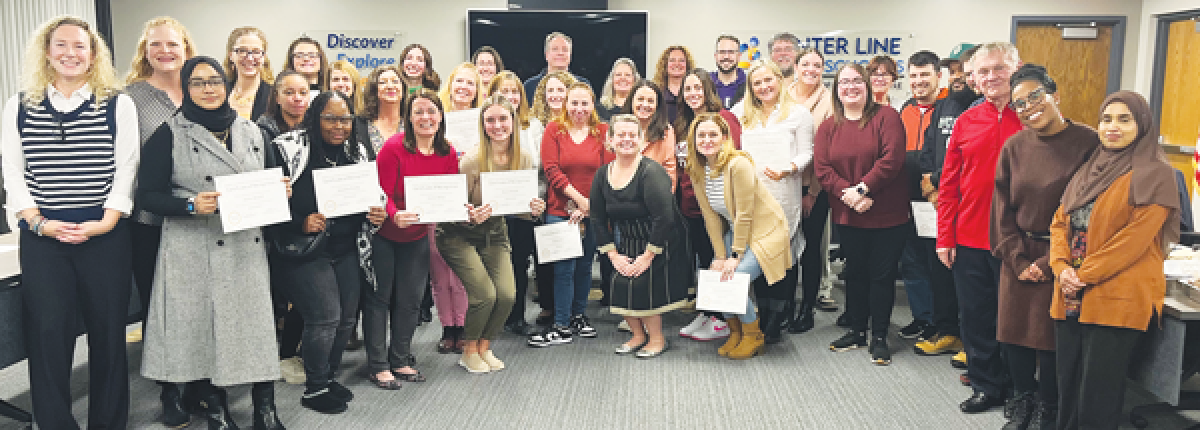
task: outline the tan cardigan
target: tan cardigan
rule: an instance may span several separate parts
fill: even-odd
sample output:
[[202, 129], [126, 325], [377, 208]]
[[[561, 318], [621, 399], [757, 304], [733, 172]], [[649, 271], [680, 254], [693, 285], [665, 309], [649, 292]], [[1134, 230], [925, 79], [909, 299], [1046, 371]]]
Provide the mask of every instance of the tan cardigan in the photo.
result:
[[[732, 250], [742, 255], [749, 244], [767, 281], [773, 284], [784, 278], [786, 272], [795, 263], [790, 248], [789, 228], [786, 224], [783, 209], [770, 193], [758, 180], [753, 163], [745, 157], [737, 156], [728, 162], [722, 174], [725, 178], [725, 204], [735, 220], [732, 224], [733, 231]], [[692, 177], [695, 193], [715, 255], [718, 259], [729, 255], [724, 244], [725, 222], [712, 208], [706, 195], [705, 178]]]
[[[1165, 256], [1161, 245], [1161, 230], [1171, 210], [1159, 205], [1133, 206], [1129, 204], [1129, 192], [1132, 172], [1119, 178], [1096, 199], [1088, 229], [1086, 256], [1077, 272], [1079, 279], [1086, 284], [1079, 321], [1084, 323], [1127, 328], [1146, 331], [1154, 314], [1161, 316], [1166, 287], [1163, 267]], [[1070, 251], [1067, 237], [1069, 230], [1069, 216], [1059, 207], [1050, 226], [1051, 242], [1049, 261], [1056, 280], [1050, 314], [1055, 320], [1065, 320], [1065, 303], [1058, 275], [1069, 266]]]

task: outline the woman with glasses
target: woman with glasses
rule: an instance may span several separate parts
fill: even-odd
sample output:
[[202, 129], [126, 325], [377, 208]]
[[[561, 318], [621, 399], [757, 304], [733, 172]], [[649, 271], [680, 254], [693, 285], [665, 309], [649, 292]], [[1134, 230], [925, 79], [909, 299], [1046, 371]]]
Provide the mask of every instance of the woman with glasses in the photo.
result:
[[885, 55], [880, 55], [873, 58], [868, 64], [866, 69], [869, 73], [869, 84], [874, 102], [884, 106], [889, 106], [898, 111], [901, 109], [905, 100], [901, 99], [892, 99], [889, 93], [895, 81], [899, 79], [898, 66], [894, 59]]
[[260, 29], [253, 27], [239, 27], [232, 31], [227, 40], [224, 73], [230, 77], [232, 88], [229, 92], [230, 106], [242, 117], [255, 122], [266, 111], [274, 75], [269, 60], [266, 56], [267, 42], [265, 35]]
[[319, 42], [305, 36], [296, 39], [290, 45], [287, 51], [287, 58], [284, 69], [297, 71], [308, 81], [310, 92], [310, 100], [320, 93], [327, 90], [327, 84], [326, 80], [329, 73], [329, 65], [324, 52]]
[[1011, 76], [1012, 106], [1025, 128], [1008, 139], [1001, 151], [996, 169], [995, 190], [992, 202], [990, 234], [993, 254], [1003, 262], [998, 287], [997, 339], [1002, 347], [1015, 394], [1009, 401], [1011, 408], [1010, 427], [1040, 429], [1055, 422], [1058, 398], [1056, 375], [1055, 336], [1053, 320], [1046, 311], [1051, 305], [1054, 289], [1054, 276], [1049, 265], [1050, 240], [1049, 227], [1067, 184], [1077, 170], [1100, 145], [1099, 135], [1089, 127], [1066, 120], [1059, 109], [1060, 96], [1056, 83], [1042, 66], [1026, 63]]

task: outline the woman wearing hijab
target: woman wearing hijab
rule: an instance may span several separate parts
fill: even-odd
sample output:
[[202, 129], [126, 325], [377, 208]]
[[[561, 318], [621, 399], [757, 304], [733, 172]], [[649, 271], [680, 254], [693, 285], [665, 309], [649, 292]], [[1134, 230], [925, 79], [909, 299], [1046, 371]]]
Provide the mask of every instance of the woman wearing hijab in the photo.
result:
[[168, 120], [144, 143], [143, 162], [138, 172], [138, 200], [143, 208], [164, 218], [161, 244], [145, 331], [142, 373], [146, 378], [171, 383], [188, 383], [188, 395], [200, 400], [210, 428], [237, 428], [228, 411], [223, 387], [253, 383], [254, 429], [283, 429], [275, 409], [273, 381], [279, 377], [266, 251], [262, 233], [258, 227], [224, 234], [213, 179], [218, 176], [263, 170], [265, 149], [260, 129], [231, 108], [226, 93], [230, 84], [216, 59], [196, 56], [185, 63], [180, 74], [185, 96], [179, 113]]
[[1013, 93], [1011, 105], [1026, 128], [1008, 139], [1001, 152], [997, 167], [990, 226], [992, 253], [1003, 263], [999, 281], [997, 335], [1004, 351], [1015, 394], [1010, 400], [1012, 413], [1007, 428], [1038, 429], [1054, 424], [1058, 393], [1056, 382], [1053, 321], [1047, 312], [1053, 292], [1053, 275], [1048, 264], [1050, 222], [1062, 196], [1062, 192], [1078, 168], [1099, 147], [1099, 138], [1092, 128], [1064, 119], [1060, 111], [1056, 83], [1042, 66], [1026, 63], [1009, 78]]
[[1161, 314], [1165, 295], [1163, 267], [1168, 243], [1178, 242], [1180, 231], [1180, 201], [1172, 169], [1158, 143], [1159, 131], [1146, 100], [1136, 92], [1122, 91], [1109, 95], [1102, 105], [1098, 129], [1102, 146], [1079, 169], [1068, 184], [1050, 228], [1051, 238], [1049, 264], [1057, 278], [1050, 313], [1055, 320], [1059, 394], [1058, 429], [1117, 428], [1122, 411], [1126, 374], [1134, 346], [1140, 336]]

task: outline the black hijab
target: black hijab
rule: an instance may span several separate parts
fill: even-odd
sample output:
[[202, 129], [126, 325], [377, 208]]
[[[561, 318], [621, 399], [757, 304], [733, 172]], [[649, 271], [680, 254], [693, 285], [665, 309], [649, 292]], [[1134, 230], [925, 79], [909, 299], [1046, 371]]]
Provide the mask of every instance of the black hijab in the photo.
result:
[[183, 102], [180, 109], [185, 118], [204, 127], [211, 132], [219, 132], [227, 130], [238, 116], [237, 112], [232, 109], [227, 98], [222, 105], [213, 110], [201, 108], [192, 99], [189, 92], [189, 82], [195, 67], [202, 63], [210, 65], [225, 84], [226, 93], [231, 85], [224, 73], [221, 64], [213, 58], [205, 56], [197, 56], [185, 61], [181, 71], [181, 81], [183, 88]]

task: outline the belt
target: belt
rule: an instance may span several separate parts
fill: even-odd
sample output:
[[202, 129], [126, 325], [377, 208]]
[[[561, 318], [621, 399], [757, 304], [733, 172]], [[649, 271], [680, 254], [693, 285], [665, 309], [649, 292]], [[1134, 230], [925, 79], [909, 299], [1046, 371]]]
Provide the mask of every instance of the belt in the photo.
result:
[[1050, 241], [1051, 237], [1049, 232], [1026, 232], [1025, 235], [1029, 238], [1036, 240], [1043, 241]]

